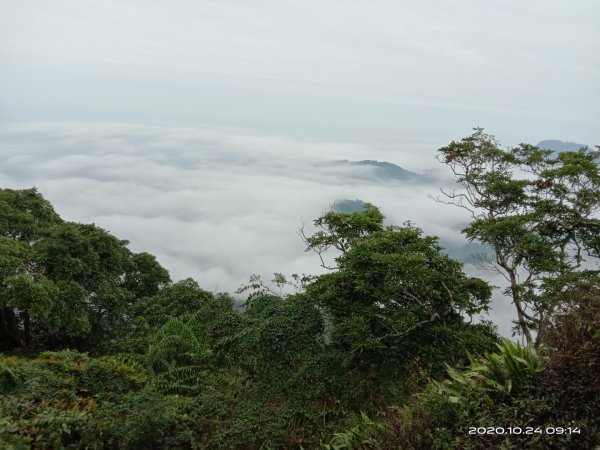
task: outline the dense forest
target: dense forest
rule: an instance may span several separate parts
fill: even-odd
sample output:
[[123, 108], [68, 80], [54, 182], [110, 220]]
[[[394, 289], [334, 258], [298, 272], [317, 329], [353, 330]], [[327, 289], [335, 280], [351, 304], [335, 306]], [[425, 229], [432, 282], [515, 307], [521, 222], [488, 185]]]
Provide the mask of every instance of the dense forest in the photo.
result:
[[246, 299], [241, 306], [231, 294], [207, 292], [192, 278], [174, 282], [152, 254], [130, 252], [128, 244], [98, 226], [64, 221], [36, 188], [23, 190], [0, 189], [0, 354], [0, 448], [13, 449], [591, 449], [600, 443], [600, 202], [600, 150], [585, 149], [557, 153], [526, 144], [503, 150], [493, 137], [480, 130], [439, 150], [438, 158], [456, 178], [456, 189], [444, 190], [436, 200], [463, 208], [472, 220], [463, 232], [467, 240], [487, 245], [493, 251], [479, 263], [505, 277], [504, 297], [515, 309], [515, 341], [499, 337], [492, 322], [474, 322], [472, 317], [488, 310], [494, 286], [465, 273], [462, 264], [448, 257], [435, 236], [427, 236], [415, 224], [387, 225], [379, 208], [368, 202], [360, 211], [345, 213], [332, 209], [301, 229], [300, 235], [325, 273], [318, 276], [276, 273], [271, 282], [254, 275], [237, 293]]

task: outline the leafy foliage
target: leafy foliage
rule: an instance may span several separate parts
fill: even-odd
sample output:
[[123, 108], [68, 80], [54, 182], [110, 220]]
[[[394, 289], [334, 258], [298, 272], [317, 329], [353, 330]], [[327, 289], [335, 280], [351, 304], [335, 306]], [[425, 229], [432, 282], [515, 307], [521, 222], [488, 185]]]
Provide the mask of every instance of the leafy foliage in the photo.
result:
[[0, 348], [7, 350], [21, 347], [27, 349], [75, 347], [81, 349], [100, 349], [109, 347], [114, 339], [123, 334], [128, 325], [132, 305], [138, 300], [138, 296], [156, 293], [169, 279], [168, 273], [148, 254], [133, 254], [126, 248], [127, 242], [118, 239], [99, 227], [62, 221], [45, 199], [33, 189], [26, 191], [0, 190], [0, 247], [3, 251], [0, 255]]
[[300, 235], [307, 246], [306, 251], [313, 251], [320, 257], [322, 268], [334, 269], [326, 265], [323, 259], [323, 254], [331, 248], [334, 248], [343, 254], [351, 248], [355, 244], [372, 233], [383, 229], [383, 221], [384, 217], [376, 206], [369, 203], [364, 203], [362, 209], [348, 214], [339, 212], [334, 208], [313, 221], [313, 223], [316, 229], [315, 233], [309, 236], [305, 235], [304, 225], [300, 230]]
[[[206, 292], [191, 278], [174, 283], [152, 255], [131, 253], [124, 242], [95, 226], [64, 222], [37, 191], [0, 190], [0, 346], [7, 354], [0, 354], [0, 447], [10, 449], [299, 449], [386, 449], [591, 448], [600, 440], [599, 317], [600, 281], [589, 265], [578, 267], [576, 253], [566, 245], [563, 255], [553, 239], [574, 239], [595, 257], [595, 222], [566, 214], [576, 225], [553, 232], [551, 217], [533, 232], [528, 228], [538, 217], [517, 215], [483, 225], [515, 248], [542, 275], [533, 287], [517, 283], [520, 298], [552, 305], [552, 315], [545, 315], [545, 345], [538, 350], [498, 339], [493, 323], [468, 323], [465, 318], [487, 309], [492, 289], [488, 284], [463, 272], [462, 265], [445, 255], [437, 240], [409, 223], [402, 227], [384, 226], [381, 211], [371, 204], [347, 214], [332, 210], [315, 220], [316, 233], [302, 238], [322, 259], [327, 250], [338, 250], [331, 271], [319, 276], [274, 274], [272, 286], [255, 277], [240, 291], [250, 295], [242, 307], [229, 295]], [[468, 426], [580, 426], [582, 435], [483, 436], [467, 434]], [[524, 192], [528, 200], [537, 187], [512, 182], [508, 173], [485, 176], [486, 189], [493, 189], [498, 208], [508, 208]], [[552, 178], [582, 183], [582, 173], [594, 176], [593, 157], [581, 153], [551, 168], [565, 170]], [[528, 164], [538, 164], [545, 156], [534, 149], [509, 153], [484, 145], [482, 157], [500, 164], [529, 158]], [[591, 190], [580, 199], [563, 199], [561, 203], [595, 201]]]
[[179, 318], [170, 318], [150, 339], [148, 349], [142, 360], [145, 365], [150, 368], [153, 375], [152, 382], [161, 392], [185, 394], [193, 393], [195, 388], [199, 386], [211, 352], [206, 343], [199, 339], [193, 330], [194, 326], [201, 318], [199, 313], [185, 317]]
[[533, 347], [524, 348], [505, 339], [502, 345], [498, 345], [499, 353], [489, 354], [478, 361], [470, 356], [470, 366], [463, 372], [448, 366], [447, 370], [451, 380], [438, 384], [441, 390], [450, 395], [450, 401], [455, 402], [460, 401], [463, 392], [476, 387], [494, 393], [505, 395], [513, 395], [535, 383], [542, 369], [541, 359]]
[[360, 415], [360, 419], [359, 423], [346, 431], [335, 433], [333, 438], [330, 444], [321, 444], [321, 450], [339, 450], [361, 448], [378, 448], [379, 444], [373, 436], [381, 433], [384, 429], [383, 425], [374, 421], [368, 417], [365, 413], [361, 411]]
[[565, 151], [554, 157], [553, 152], [525, 144], [511, 150], [503, 150], [494, 138], [478, 127], [472, 135], [439, 149], [440, 160], [450, 168], [462, 190], [443, 191], [444, 197], [437, 200], [458, 206], [468, 211], [473, 221], [463, 231], [469, 240], [477, 240], [492, 247], [495, 258], [483, 262], [498, 270], [509, 282], [505, 292], [517, 309], [517, 330], [525, 335], [527, 341], [539, 345], [545, 341], [547, 330], [556, 309], [560, 306], [561, 295], [548, 295], [552, 291], [560, 293], [575, 282], [596, 274], [600, 255], [600, 221], [596, 214], [600, 209], [600, 151], [583, 148], [578, 151]]
[[135, 366], [126, 363], [116, 356], [106, 356], [99, 358], [91, 358], [85, 354], [69, 351], [61, 352], [44, 352], [37, 359], [29, 360], [13, 357], [0, 356], [0, 371], [2, 378], [0, 389], [0, 444], [5, 448], [77, 448], [81, 443], [83, 434], [97, 408], [99, 401], [114, 401], [129, 392], [137, 390], [147, 381], [147, 377]]
[[[452, 351], [459, 346], [454, 330], [465, 328], [460, 312], [471, 314], [486, 309], [491, 290], [489, 286], [480, 280], [468, 277], [461, 271], [461, 264], [444, 255], [435, 238], [422, 236], [421, 230], [411, 226], [402, 228], [392, 227], [374, 232], [360, 241], [338, 258], [339, 270], [319, 277], [307, 288], [307, 295], [323, 307], [332, 320], [332, 344], [340, 354], [342, 367], [360, 377], [364, 391], [373, 391], [373, 382], [381, 383], [384, 379], [394, 379], [403, 374], [415, 358], [424, 356], [434, 372], [440, 370], [444, 361], [450, 361], [465, 353], [462, 347], [457, 354]], [[443, 345], [445, 352], [438, 352]]]

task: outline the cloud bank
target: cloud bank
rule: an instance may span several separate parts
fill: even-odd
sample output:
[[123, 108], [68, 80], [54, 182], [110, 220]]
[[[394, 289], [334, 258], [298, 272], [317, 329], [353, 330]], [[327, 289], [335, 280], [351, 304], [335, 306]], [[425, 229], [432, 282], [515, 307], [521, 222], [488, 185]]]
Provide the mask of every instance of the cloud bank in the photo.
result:
[[[129, 240], [132, 250], [154, 253], [175, 279], [194, 277], [206, 290], [233, 292], [255, 272], [268, 280], [273, 272], [321, 273], [317, 256], [306, 252], [297, 231], [304, 221], [309, 223], [336, 201], [345, 198], [367, 201], [380, 206], [389, 223], [400, 224], [408, 220], [451, 245], [462, 245], [463, 239], [458, 231], [466, 220], [461, 210], [438, 204], [426, 197], [436, 191], [439, 183], [433, 182], [431, 170], [424, 183], [377, 179], [371, 171], [372, 167], [349, 164], [331, 164], [336, 160], [385, 159], [413, 171], [430, 166], [435, 147], [424, 153], [422, 145], [406, 144], [403, 152], [389, 152], [374, 147], [342, 142], [302, 141], [278, 136], [257, 136], [238, 130], [214, 127], [184, 128], [126, 124], [96, 123], [13, 123], [0, 126], [0, 179], [2, 187], [19, 188], [37, 187], [65, 219], [80, 222], [93, 222], [121, 238]], [[501, 319], [504, 332], [512, 310], [500, 306], [494, 314]], [[433, 172], [440, 182], [447, 182], [441, 169]]]

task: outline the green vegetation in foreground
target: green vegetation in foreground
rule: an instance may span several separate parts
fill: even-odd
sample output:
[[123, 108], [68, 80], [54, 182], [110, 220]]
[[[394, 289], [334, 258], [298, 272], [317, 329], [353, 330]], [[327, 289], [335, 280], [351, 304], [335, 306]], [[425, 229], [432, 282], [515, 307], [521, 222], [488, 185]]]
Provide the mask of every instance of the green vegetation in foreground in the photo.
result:
[[[524, 311], [516, 327], [531, 344], [525, 347], [498, 338], [491, 323], [474, 324], [465, 318], [487, 310], [493, 287], [464, 273], [461, 264], [446, 255], [435, 237], [426, 236], [415, 225], [386, 226], [380, 210], [371, 204], [349, 213], [332, 210], [315, 220], [313, 231], [301, 230], [304, 241], [330, 271], [318, 277], [275, 274], [274, 286], [254, 275], [240, 291], [249, 294], [243, 310], [235, 308], [232, 296], [206, 292], [191, 279], [174, 282], [151, 254], [128, 251], [127, 244], [97, 226], [65, 222], [36, 190], [0, 190], [0, 351], [0, 447], [10, 449], [541, 449], [591, 449], [600, 442], [600, 288], [598, 277], [600, 228], [590, 208], [598, 207], [598, 151], [563, 152], [554, 160], [549, 153], [527, 145], [506, 152], [479, 129], [474, 135], [441, 150], [444, 163], [451, 165], [462, 187], [477, 194], [474, 221], [465, 231], [468, 238], [490, 245], [501, 270], [532, 276], [516, 280], [505, 294]], [[515, 178], [514, 164], [538, 169], [529, 182]], [[481, 427], [503, 427], [504, 435], [493, 434]], [[458, 167], [478, 168], [461, 176]]]

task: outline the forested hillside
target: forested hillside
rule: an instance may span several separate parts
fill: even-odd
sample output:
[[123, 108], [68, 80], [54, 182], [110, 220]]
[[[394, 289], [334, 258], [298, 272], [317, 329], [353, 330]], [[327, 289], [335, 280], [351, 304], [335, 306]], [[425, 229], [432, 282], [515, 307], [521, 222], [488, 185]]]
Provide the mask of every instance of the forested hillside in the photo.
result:
[[328, 272], [320, 276], [276, 274], [270, 283], [255, 275], [237, 292], [247, 299], [240, 310], [231, 294], [207, 292], [192, 278], [174, 282], [152, 254], [131, 252], [124, 241], [95, 225], [64, 221], [38, 190], [0, 190], [0, 354], [0, 447], [10, 449], [320, 449], [591, 449], [600, 442], [600, 253], [600, 152], [586, 149], [558, 154], [526, 144], [511, 150], [501, 149], [492, 137], [478, 130], [471, 136], [440, 149], [439, 156], [457, 178], [458, 190], [446, 190], [441, 200], [469, 210], [472, 221], [464, 231], [468, 240], [484, 244], [492, 253], [485, 263], [507, 277], [506, 301], [514, 304], [519, 319], [514, 328], [526, 345], [499, 338], [492, 322], [474, 323], [472, 317], [488, 309], [494, 286], [465, 273], [461, 263], [449, 258], [434, 236], [427, 236], [415, 224], [387, 225], [379, 208], [367, 202], [349, 213], [333, 208], [300, 231], [308, 250]]

